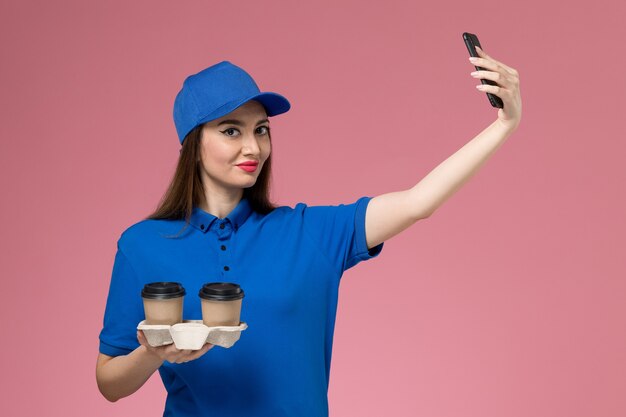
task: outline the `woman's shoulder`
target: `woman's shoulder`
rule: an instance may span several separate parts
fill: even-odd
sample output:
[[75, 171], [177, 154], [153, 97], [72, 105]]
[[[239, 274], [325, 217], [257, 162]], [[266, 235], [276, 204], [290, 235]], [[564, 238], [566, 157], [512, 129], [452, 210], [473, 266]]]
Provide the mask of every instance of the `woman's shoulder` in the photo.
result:
[[288, 218], [302, 213], [308, 206], [305, 202], [298, 202], [291, 205], [282, 205], [276, 206], [273, 210], [266, 214], [262, 214], [255, 212], [254, 213], [258, 218], [266, 220], [275, 220], [283, 218]]
[[273, 209], [271, 212], [264, 215], [255, 213], [255, 223], [291, 225], [302, 223], [316, 223], [322, 221], [331, 221], [338, 216], [348, 216], [358, 205], [362, 205], [363, 199], [360, 199], [355, 202], [351, 202], [347, 204], [322, 204], [314, 202], [297, 202], [292, 205], [281, 205]]
[[118, 244], [129, 245], [141, 244], [143, 242], [145, 243], [147, 239], [162, 238], [167, 235], [175, 235], [184, 227], [186, 223], [184, 219], [178, 219], [174, 220], [170, 219], [143, 219], [132, 224], [121, 232]]
[[284, 215], [297, 215], [312, 209], [316, 211], [332, 211], [338, 209], [342, 209], [359, 206], [370, 201], [371, 197], [367, 196], [362, 196], [353, 200], [340, 203], [329, 203], [317, 202], [313, 203], [301, 202], [294, 203], [294, 206], [286, 205], [277, 207], [268, 215], [274, 214], [279, 216]]

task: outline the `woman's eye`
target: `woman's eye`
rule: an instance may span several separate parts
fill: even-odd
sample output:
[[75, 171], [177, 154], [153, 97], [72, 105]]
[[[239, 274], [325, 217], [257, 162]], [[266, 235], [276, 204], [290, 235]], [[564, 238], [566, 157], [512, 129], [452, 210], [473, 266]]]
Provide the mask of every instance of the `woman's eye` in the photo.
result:
[[238, 132], [238, 130], [234, 128], [228, 128], [221, 132], [228, 136], [233, 136], [235, 135], [234, 132]]
[[[228, 128], [220, 132], [227, 136], [232, 137], [238, 136], [240, 132], [239, 131], [238, 129], [234, 128]], [[263, 135], [268, 135], [270, 130], [269, 126], [261, 126], [256, 129], [256, 134]]]

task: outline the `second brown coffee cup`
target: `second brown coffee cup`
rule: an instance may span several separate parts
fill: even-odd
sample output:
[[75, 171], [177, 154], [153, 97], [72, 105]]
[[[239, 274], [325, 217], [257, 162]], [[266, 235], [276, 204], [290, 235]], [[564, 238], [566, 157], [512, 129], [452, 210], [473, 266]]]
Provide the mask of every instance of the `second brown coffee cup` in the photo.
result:
[[199, 293], [201, 300], [203, 322], [207, 327], [222, 326], [238, 326], [240, 323], [240, 316], [242, 301], [244, 293], [238, 284], [230, 283], [216, 283], [205, 283]]
[[176, 282], [153, 282], [145, 285], [141, 293], [143, 300], [146, 321], [144, 322], [149, 325], [172, 325], [182, 322], [183, 306], [183, 300], [186, 292], [182, 285]]

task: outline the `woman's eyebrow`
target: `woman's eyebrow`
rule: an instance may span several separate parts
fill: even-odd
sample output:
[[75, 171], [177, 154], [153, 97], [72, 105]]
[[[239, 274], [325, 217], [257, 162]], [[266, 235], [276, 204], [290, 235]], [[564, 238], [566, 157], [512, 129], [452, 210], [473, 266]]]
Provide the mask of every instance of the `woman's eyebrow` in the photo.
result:
[[[244, 126], [245, 124], [239, 120], [235, 119], [228, 119], [218, 123], [218, 127], [219, 126], [223, 124], [230, 124], [238, 126]], [[270, 123], [268, 119], [262, 119], [255, 124], [258, 125], [263, 123], [266, 122]]]

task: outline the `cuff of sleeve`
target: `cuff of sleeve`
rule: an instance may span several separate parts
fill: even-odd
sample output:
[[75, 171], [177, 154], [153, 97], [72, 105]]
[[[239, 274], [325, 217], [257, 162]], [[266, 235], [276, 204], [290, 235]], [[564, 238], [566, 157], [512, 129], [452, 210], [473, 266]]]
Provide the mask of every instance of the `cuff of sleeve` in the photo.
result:
[[99, 352], [106, 355], [114, 357], [117, 356], [126, 355], [133, 351], [130, 349], [121, 348], [110, 345], [100, 340]]
[[357, 204], [355, 218], [355, 226], [357, 253], [355, 257], [361, 260], [367, 260], [378, 256], [382, 250], [384, 242], [368, 250], [367, 245], [365, 222], [365, 218], [368, 204], [372, 197], [363, 197], [356, 202]]

